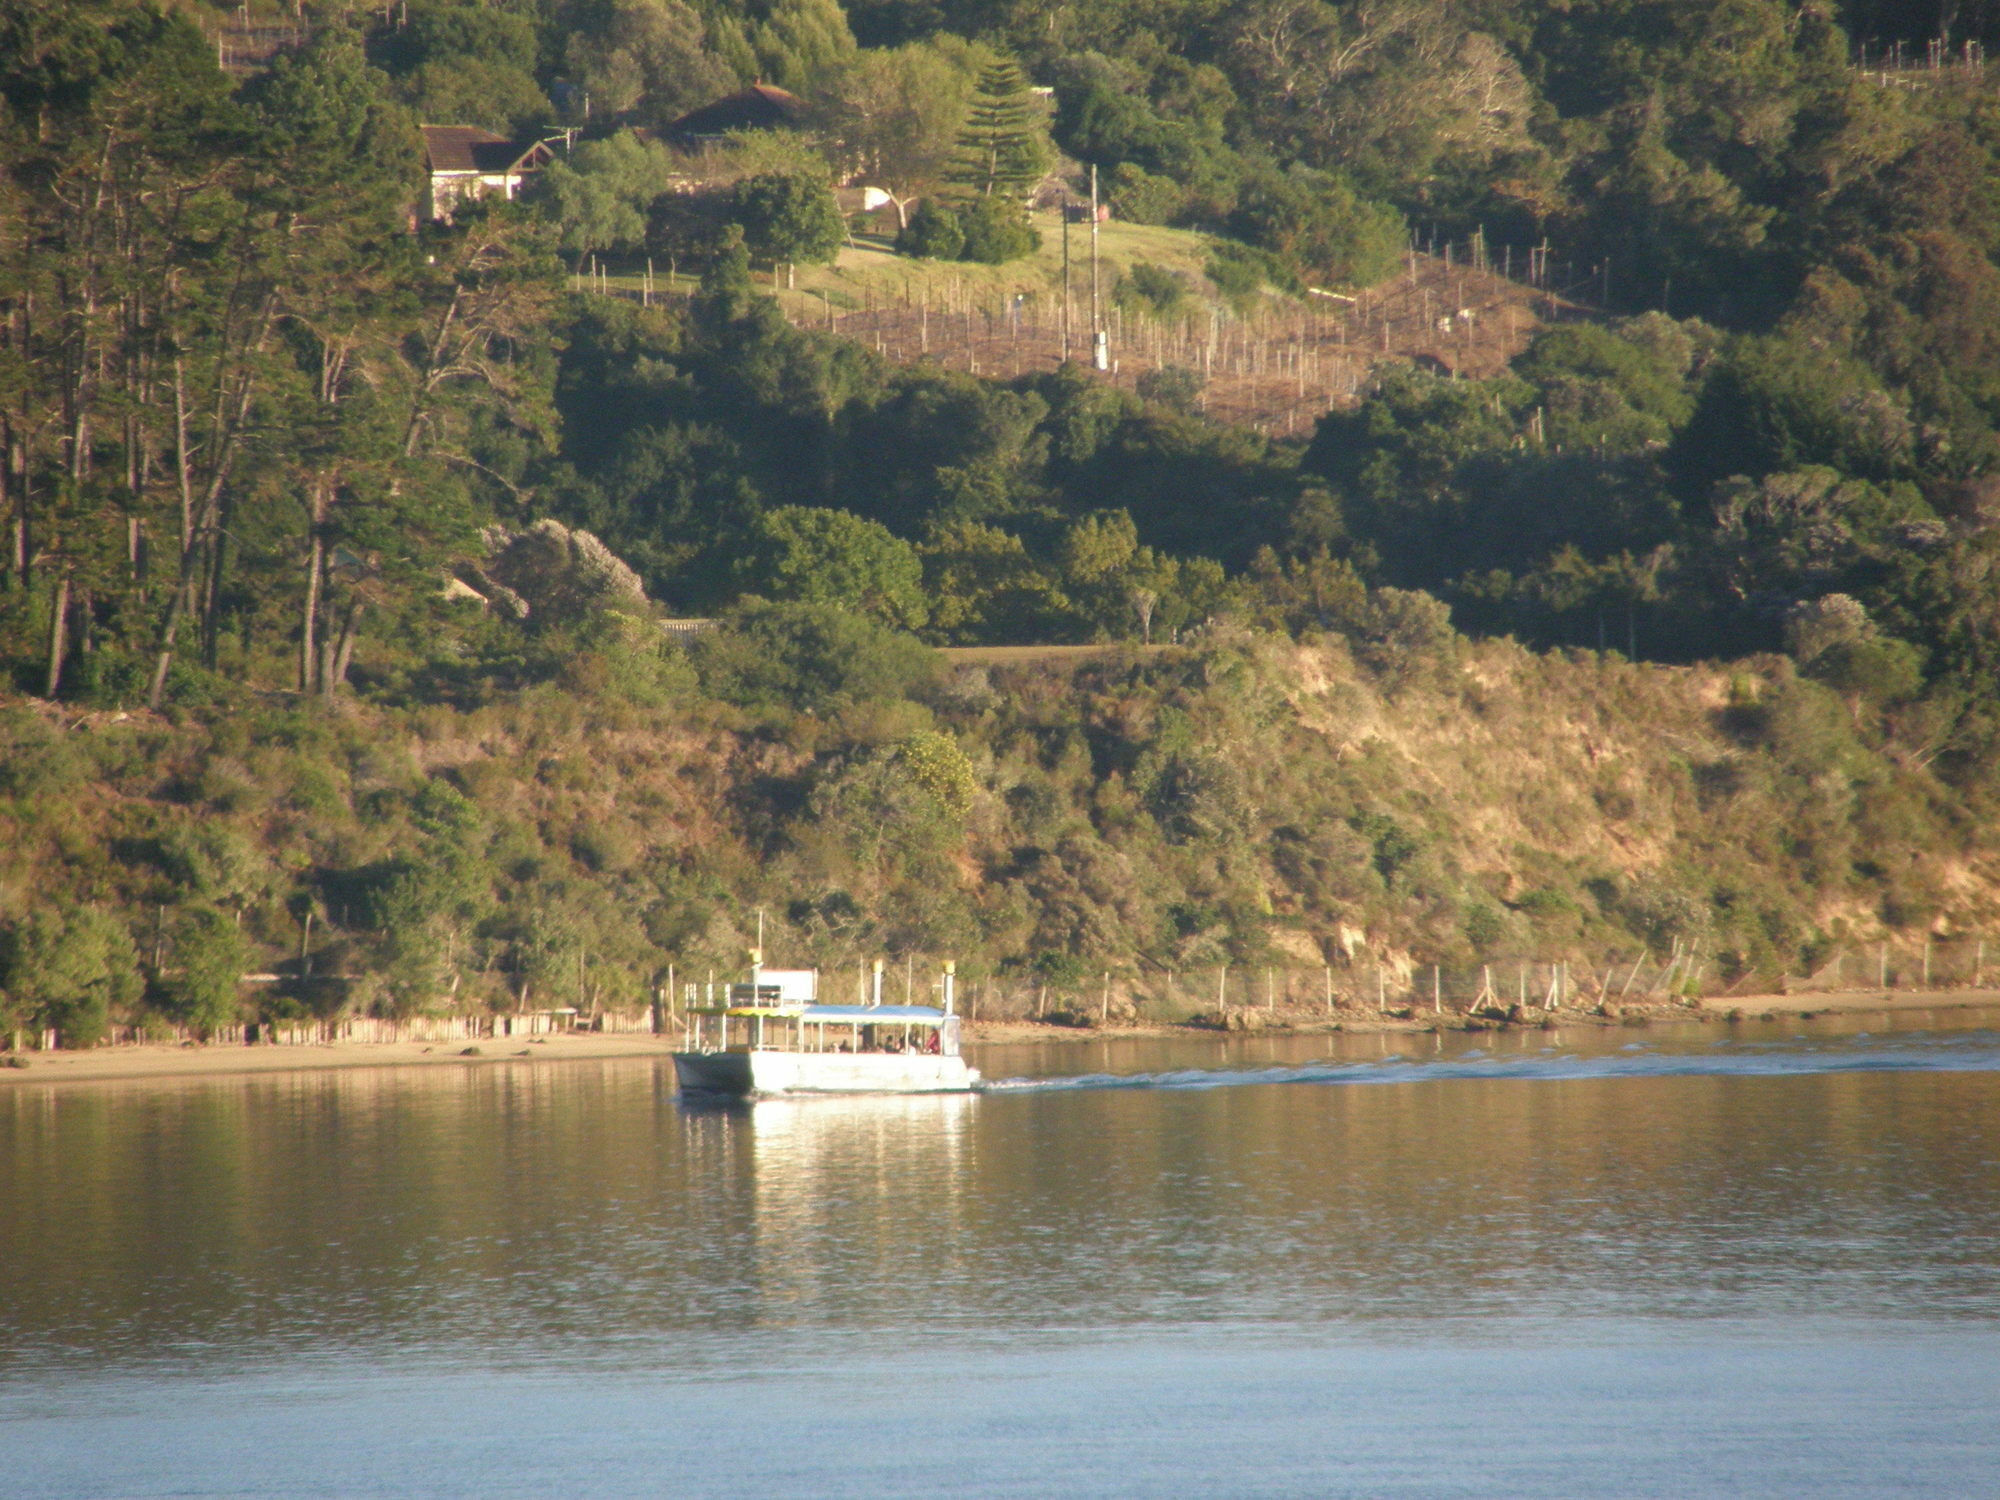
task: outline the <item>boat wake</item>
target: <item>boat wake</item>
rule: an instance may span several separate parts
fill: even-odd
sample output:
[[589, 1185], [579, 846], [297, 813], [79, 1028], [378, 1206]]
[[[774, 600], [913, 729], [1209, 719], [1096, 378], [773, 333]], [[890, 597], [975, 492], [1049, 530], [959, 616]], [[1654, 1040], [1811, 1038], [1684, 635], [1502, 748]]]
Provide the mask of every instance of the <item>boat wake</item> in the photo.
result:
[[1107, 1089], [1195, 1090], [1256, 1085], [1375, 1085], [1458, 1080], [1550, 1081], [1698, 1076], [1780, 1077], [1873, 1072], [2000, 1072], [2000, 1032], [1980, 1031], [1948, 1035], [1878, 1039], [1864, 1035], [1835, 1039], [1746, 1044], [1719, 1041], [1704, 1051], [1663, 1051], [1638, 1042], [1610, 1053], [1571, 1053], [1552, 1048], [1536, 1054], [1496, 1056], [1477, 1049], [1449, 1058], [1412, 1059], [1396, 1055], [1363, 1062], [1316, 1061], [1298, 1065], [990, 1080], [977, 1085], [979, 1092], [1000, 1094]]

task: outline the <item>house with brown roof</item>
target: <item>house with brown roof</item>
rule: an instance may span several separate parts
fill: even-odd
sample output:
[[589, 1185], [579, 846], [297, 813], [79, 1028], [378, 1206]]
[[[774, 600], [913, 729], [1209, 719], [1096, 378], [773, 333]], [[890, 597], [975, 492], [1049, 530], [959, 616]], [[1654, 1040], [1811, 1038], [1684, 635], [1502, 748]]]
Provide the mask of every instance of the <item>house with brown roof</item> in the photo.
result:
[[547, 142], [513, 140], [479, 127], [456, 125], [421, 125], [428, 176], [430, 219], [447, 222], [456, 204], [498, 194], [511, 201], [516, 198], [527, 176], [555, 159]]
[[735, 131], [803, 128], [807, 111], [806, 103], [785, 89], [760, 83], [709, 103], [675, 120], [663, 133], [669, 143], [683, 150], [696, 149], [720, 143], [727, 135]]

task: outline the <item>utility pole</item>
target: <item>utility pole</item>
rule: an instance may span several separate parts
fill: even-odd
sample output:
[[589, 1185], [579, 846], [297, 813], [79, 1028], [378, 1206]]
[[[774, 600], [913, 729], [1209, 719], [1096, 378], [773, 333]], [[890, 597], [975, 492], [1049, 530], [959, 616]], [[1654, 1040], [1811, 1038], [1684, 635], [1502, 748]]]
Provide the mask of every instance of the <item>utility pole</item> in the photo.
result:
[[1071, 347], [1070, 309], [1071, 287], [1070, 260], [1070, 208], [1066, 188], [1060, 206], [1062, 221], [1062, 285], [1061, 336], [1062, 344], [1061, 363], [1068, 363]]
[[1109, 371], [1108, 340], [1100, 320], [1098, 247], [1099, 233], [1098, 168], [1093, 162], [1090, 171], [1090, 216], [1091, 294], [1092, 348], [1094, 368], [1101, 372]]

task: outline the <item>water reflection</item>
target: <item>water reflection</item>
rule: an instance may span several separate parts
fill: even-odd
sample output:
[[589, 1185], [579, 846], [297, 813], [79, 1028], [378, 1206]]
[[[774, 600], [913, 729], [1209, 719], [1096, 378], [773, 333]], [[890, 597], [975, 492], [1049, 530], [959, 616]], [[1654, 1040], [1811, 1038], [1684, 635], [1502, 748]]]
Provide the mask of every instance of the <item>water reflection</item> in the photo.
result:
[[[981, 1055], [988, 1076], [1386, 1066], [1382, 1087], [1102, 1087], [884, 1099], [810, 1099], [693, 1110], [673, 1097], [670, 1069], [645, 1060], [0, 1090], [0, 1360], [245, 1360], [329, 1347], [495, 1360], [540, 1355], [725, 1362], [748, 1341], [835, 1330], [897, 1342], [912, 1334], [1233, 1322], [1301, 1326], [1554, 1315], [1994, 1318], [2000, 1307], [2000, 1074], [1870, 1071], [1870, 1049], [2000, 1051], [1967, 1017], [1813, 1027], [1802, 1051], [1781, 1027], [1671, 1031], [1093, 1043]], [[1842, 1071], [1671, 1073], [1689, 1059], [1807, 1057], [1843, 1057]]]
[[705, 1243], [730, 1246], [727, 1264], [702, 1255], [703, 1268], [734, 1290], [747, 1320], [783, 1324], [815, 1310], [843, 1309], [851, 1318], [896, 1320], [903, 1310], [927, 1304], [934, 1286], [965, 1275], [963, 1217], [970, 1180], [971, 1123], [977, 1101], [968, 1094], [773, 1100], [682, 1108], [686, 1202], [706, 1223], [694, 1233]]

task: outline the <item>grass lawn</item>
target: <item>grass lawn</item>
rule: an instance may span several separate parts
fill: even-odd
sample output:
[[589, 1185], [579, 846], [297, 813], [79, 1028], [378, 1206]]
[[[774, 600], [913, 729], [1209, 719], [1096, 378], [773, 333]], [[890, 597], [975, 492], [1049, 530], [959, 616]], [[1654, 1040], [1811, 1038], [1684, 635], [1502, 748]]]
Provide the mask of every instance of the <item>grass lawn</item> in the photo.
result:
[[[1043, 239], [1038, 252], [1001, 266], [931, 261], [896, 255], [886, 238], [860, 237], [840, 251], [832, 266], [800, 265], [795, 268], [790, 294], [817, 306], [827, 299], [841, 311], [893, 301], [940, 303], [950, 296], [989, 306], [1013, 292], [1035, 297], [1049, 296], [1061, 285], [1062, 225], [1057, 214], [1042, 213], [1031, 216]], [[1143, 260], [1188, 275], [1197, 293], [1208, 290], [1203, 273], [1214, 237], [1195, 231], [1113, 222], [1098, 226], [1100, 287], [1107, 298], [1127, 266]], [[1091, 229], [1086, 223], [1069, 226], [1073, 296], [1088, 297]], [[635, 293], [643, 287], [643, 262], [627, 262], [605, 278], [608, 287]], [[669, 279], [666, 265], [656, 262], [654, 288], [661, 293], [692, 290], [694, 279], [686, 274]], [[758, 280], [773, 279], [783, 289], [783, 268], [773, 278], [760, 269]]]

